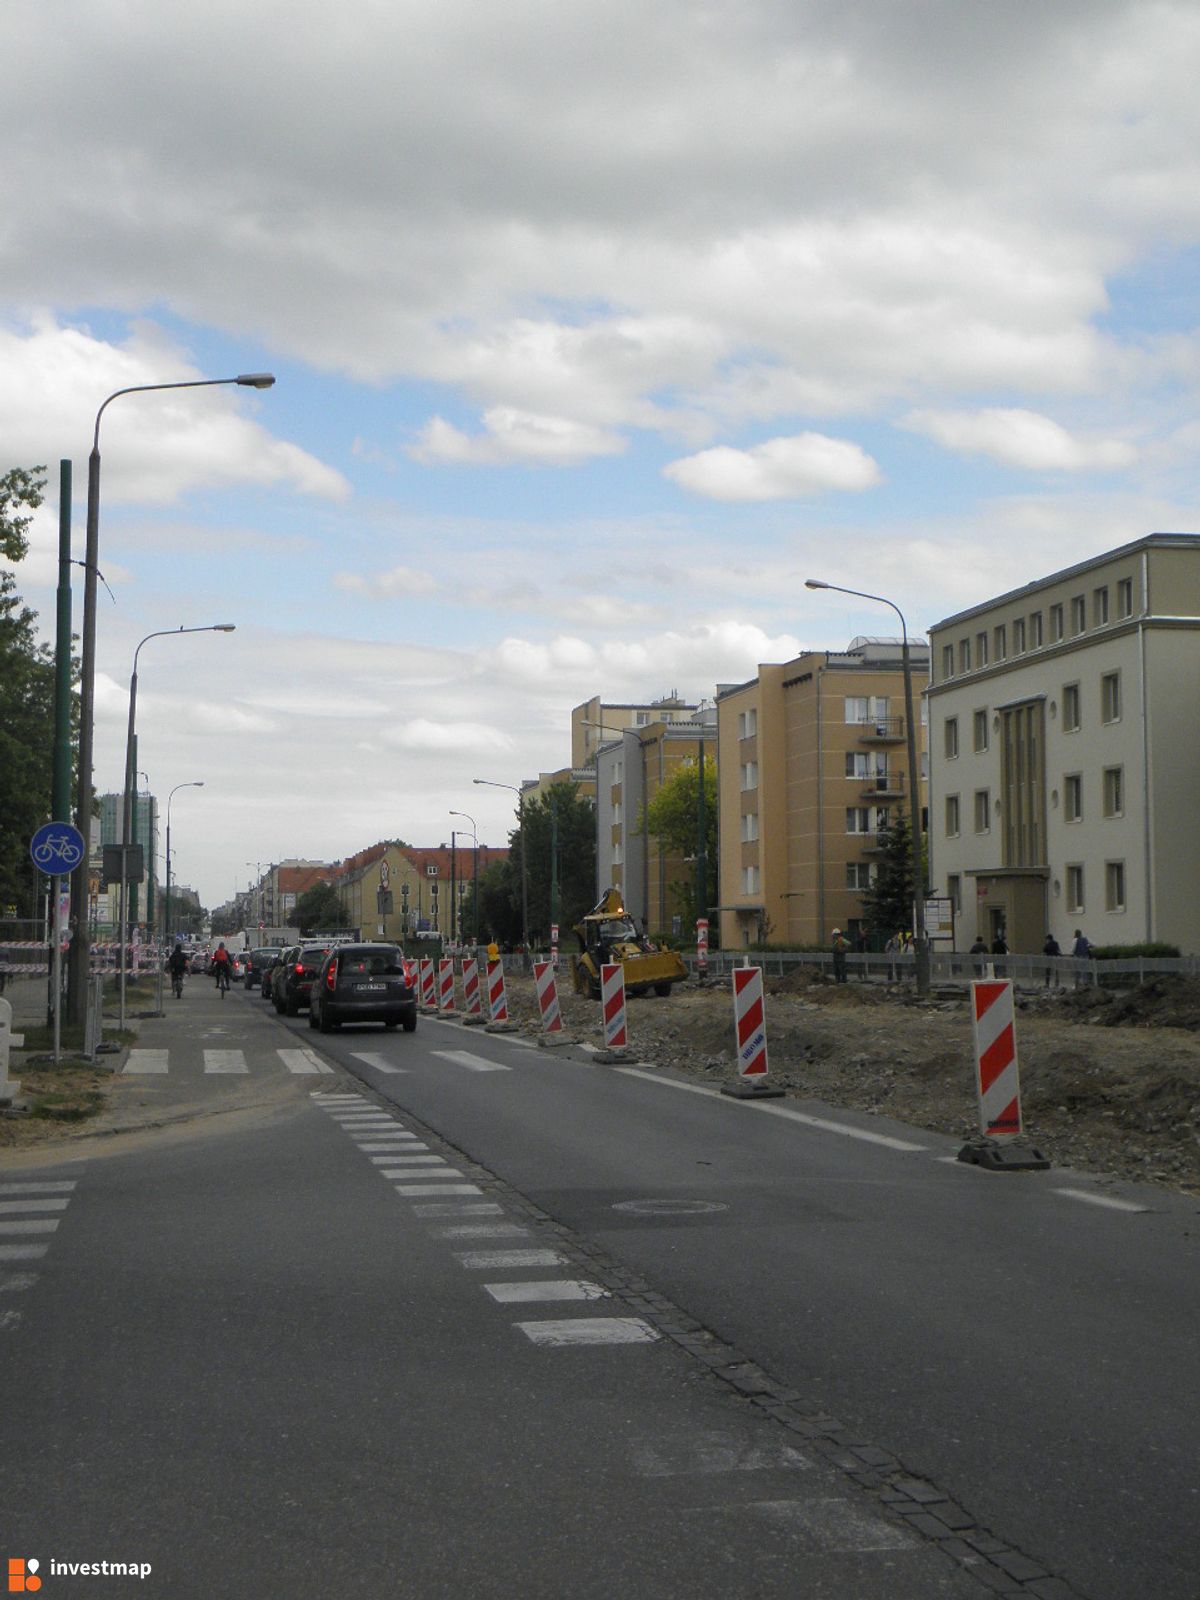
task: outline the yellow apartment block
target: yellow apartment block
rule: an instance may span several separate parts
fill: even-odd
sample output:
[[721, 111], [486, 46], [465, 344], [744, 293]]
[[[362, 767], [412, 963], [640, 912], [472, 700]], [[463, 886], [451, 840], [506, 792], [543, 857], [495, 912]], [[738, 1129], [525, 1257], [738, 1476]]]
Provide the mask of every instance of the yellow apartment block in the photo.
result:
[[[863, 925], [862, 893], [872, 880], [890, 818], [899, 807], [911, 818], [912, 776], [909, 772], [901, 641], [857, 637], [844, 652], [807, 652], [782, 665], [761, 665], [756, 680], [717, 693], [720, 836], [719, 919], [722, 947], [735, 949], [759, 942], [826, 943], [834, 926], [856, 937]], [[924, 642], [909, 642], [914, 702], [919, 709], [929, 676], [929, 651]], [[925, 737], [918, 710], [918, 752], [924, 768]], [[925, 784], [918, 778], [918, 817], [925, 811]]]

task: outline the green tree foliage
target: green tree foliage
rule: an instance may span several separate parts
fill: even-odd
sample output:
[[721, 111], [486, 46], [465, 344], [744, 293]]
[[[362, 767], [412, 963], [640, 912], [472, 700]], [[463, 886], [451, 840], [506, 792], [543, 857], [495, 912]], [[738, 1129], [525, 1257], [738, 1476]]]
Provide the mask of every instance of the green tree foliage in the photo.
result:
[[869, 889], [863, 892], [864, 918], [869, 932], [886, 938], [902, 929], [912, 931], [913, 919], [913, 884], [909, 819], [901, 806], [892, 813], [887, 833], [881, 835], [882, 848], [875, 877]]
[[[479, 876], [479, 913], [480, 939], [485, 942], [491, 935], [502, 945], [517, 946], [521, 938], [521, 911], [519, 861], [516, 857], [519, 850], [519, 833], [513, 859], [492, 862]], [[473, 931], [473, 909], [472, 892], [469, 888], [464, 904], [464, 926], [468, 933]]]
[[334, 931], [346, 928], [349, 924], [349, 919], [336, 889], [330, 884], [316, 884], [297, 898], [290, 922], [302, 930]]
[[[580, 795], [578, 783], [566, 781], [553, 784], [547, 794], [525, 802], [524, 817], [531, 945], [548, 946], [551, 921], [551, 879], [552, 839], [556, 839], [560, 944], [566, 946], [570, 928], [596, 903], [596, 813], [592, 799]], [[519, 928], [520, 902], [521, 827], [510, 834], [509, 893], [515, 904]]]
[[[53, 766], [54, 708], [54, 653], [36, 638], [36, 613], [22, 603], [12, 571], [0, 569], [0, 913], [30, 915], [36, 902], [38, 878], [27, 855], [30, 837], [50, 816]], [[29, 513], [42, 504], [43, 467], [11, 470], [0, 479], [0, 561], [16, 564], [26, 556]]]
[[[691, 864], [691, 872], [671, 882], [670, 887], [689, 933], [697, 915], [695, 864], [698, 851], [700, 779], [699, 763], [690, 759], [678, 765], [653, 797], [642, 818], [642, 825], [667, 854], [683, 858]], [[717, 777], [715, 761], [706, 758], [704, 765], [705, 839], [706, 866], [705, 881], [706, 910], [718, 903], [718, 834]]]

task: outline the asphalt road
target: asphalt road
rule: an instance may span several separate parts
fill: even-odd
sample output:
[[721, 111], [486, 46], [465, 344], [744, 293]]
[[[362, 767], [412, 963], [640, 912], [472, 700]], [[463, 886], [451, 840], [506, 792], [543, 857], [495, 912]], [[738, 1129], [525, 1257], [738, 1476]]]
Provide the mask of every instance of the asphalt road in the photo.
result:
[[[163, 1129], [90, 1142], [86, 1157], [59, 1168], [10, 1162], [1, 1177], [0, 1354], [6, 1371], [0, 1517], [7, 1555], [151, 1561], [155, 1573], [127, 1591], [185, 1596], [222, 1592], [429, 1595], [837, 1596], [839, 1600], [919, 1600], [993, 1592], [1196, 1600], [1196, 1203], [1061, 1173], [994, 1177], [945, 1160], [954, 1148], [927, 1134], [790, 1100], [748, 1106], [672, 1080], [424, 1017], [415, 1036], [354, 1029], [319, 1037], [239, 992], [222, 1002], [195, 982], [164, 1023], [147, 1023], [122, 1096], [131, 1120], [154, 1118]], [[121, 1594], [127, 1580], [56, 1577], [44, 1592]], [[53, 1231], [2, 1230], [51, 1219]]]

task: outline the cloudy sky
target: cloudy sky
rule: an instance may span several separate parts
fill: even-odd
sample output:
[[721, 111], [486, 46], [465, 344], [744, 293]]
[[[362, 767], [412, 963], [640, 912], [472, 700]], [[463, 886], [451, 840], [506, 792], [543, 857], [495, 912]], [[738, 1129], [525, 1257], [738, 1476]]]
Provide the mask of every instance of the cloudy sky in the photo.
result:
[[281, 857], [339, 858], [386, 835], [437, 844], [466, 810], [486, 842], [504, 842], [513, 797], [471, 785], [476, 775], [511, 784], [567, 761], [569, 708], [591, 694], [636, 701], [676, 689], [697, 699], [797, 650], [895, 630], [890, 613], [802, 587], [810, 574], [891, 596], [918, 633], [951, 611], [1152, 530], [1200, 530], [1196, 259], [1200, 224], [1200, 8], [1145, 0], [856, 0], [287, 0], [6, 0], [0, 228], [0, 466], [48, 464], [49, 497], [18, 587], [52, 624], [59, 459], [75, 461], [75, 543], [82, 554], [87, 459], [97, 407], [116, 388], [270, 369], [277, 386], [122, 397], [104, 415], [98, 652], [97, 786], [119, 788], [132, 650], [151, 630], [233, 621], [238, 632], [152, 641], [139, 661], [140, 762], [157, 793], [202, 778], [173, 808], [176, 871], [212, 905]]

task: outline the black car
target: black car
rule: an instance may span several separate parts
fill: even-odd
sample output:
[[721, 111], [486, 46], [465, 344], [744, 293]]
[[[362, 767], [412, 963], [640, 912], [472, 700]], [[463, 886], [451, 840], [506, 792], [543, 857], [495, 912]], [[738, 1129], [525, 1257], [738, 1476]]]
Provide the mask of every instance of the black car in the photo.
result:
[[270, 974], [271, 997], [277, 1012], [294, 1017], [301, 1008], [308, 1006], [314, 981], [330, 948], [327, 942], [299, 944], [284, 950]]
[[245, 959], [245, 986], [248, 990], [267, 982], [266, 975], [275, 964], [282, 952], [282, 947], [264, 946], [247, 952]]
[[395, 945], [345, 943], [328, 951], [310, 994], [309, 1026], [327, 1033], [347, 1022], [379, 1022], [389, 1029], [402, 1025], [405, 1031], [415, 1031], [417, 1020], [417, 996], [406, 980], [402, 951]]

